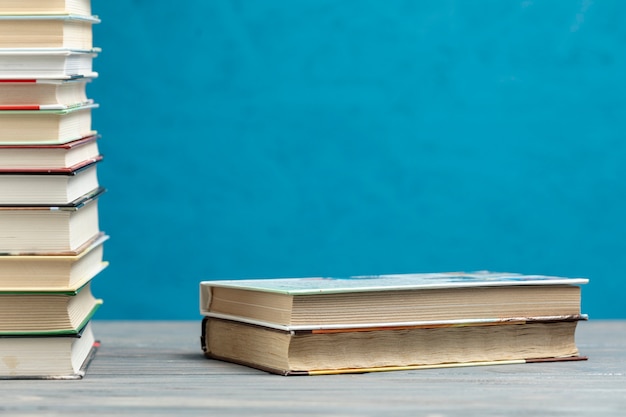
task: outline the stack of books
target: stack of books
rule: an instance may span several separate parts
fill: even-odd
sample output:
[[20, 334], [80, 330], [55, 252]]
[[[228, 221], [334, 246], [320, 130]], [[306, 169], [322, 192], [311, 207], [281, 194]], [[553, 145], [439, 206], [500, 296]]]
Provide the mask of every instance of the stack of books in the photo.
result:
[[207, 281], [200, 282], [200, 310], [203, 315], [201, 342], [206, 357], [237, 363], [283, 375], [307, 375], [348, 373], [555, 361], [584, 360], [575, 344], [575, 332], [578, 321], [588, 319], [581, 311], [581, 287], [588, 279], [485, 272], [465, 273], [405, 274], [340, 278], [304, 278]]
[[92, 61], [99, 51], [92, 43], [92, 28], [100, 19], [92, 15], [90, 0], [72, 0], [58, 1], [30, 0], [10, 1], [0, 0], [0, 358], [0, 378], [31, 378], [54, 379], [81, 378], [98, 345], [91, 327], [91, 319], [102, 302], [92, 294], [90, 284], [93, 278], [108, 265], [103, 259], [103, 243], [108, 237], [99, 228], [98, 199], [105, 190], [98, 182], [97, 168], [102, 159], [98, 147], [99, 134], [91, 127], [91, 112], [98, 105], [87, 97], [87, 86], [97, 75], [92, 69]]

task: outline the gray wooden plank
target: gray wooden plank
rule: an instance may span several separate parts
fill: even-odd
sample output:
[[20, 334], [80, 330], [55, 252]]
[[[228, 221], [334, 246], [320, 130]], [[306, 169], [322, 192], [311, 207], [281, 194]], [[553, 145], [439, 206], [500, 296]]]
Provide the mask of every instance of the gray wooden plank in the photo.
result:
[[578, 342], [581, 353], [590, 356], [590, 361], [423, 370], [349, 375], [302, 377], [283, 377], [232, 364], [205, 359], [202, 355], [199, 342], [200, 324], [199, 320], [184, 322], [94, 322], [94, 331], [103, 344], [82, 381], [0, 381], [0, 411], [10, 415], [58, 415], [68, 413], [99, 415], [195, 415], [206, 414], [254, 416], [271, 415], [384, 416], [524, 416], [531, 415], [554, 416], [623, 416], [626, 409], [626, 321], [592, 321], [580, 324]]

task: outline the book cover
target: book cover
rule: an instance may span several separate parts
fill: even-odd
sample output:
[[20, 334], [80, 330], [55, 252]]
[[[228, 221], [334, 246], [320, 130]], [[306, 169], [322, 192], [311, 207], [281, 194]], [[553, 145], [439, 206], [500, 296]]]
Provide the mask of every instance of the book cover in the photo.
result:
[[100, 134], [92, 134], [70, 142], [58, 144], [0, 144], [0, 150], [16, 149], [35, 150], [53, 150], [60, 149], [67, 150], [75, 148], [94, 142], [100, 138]]
[[88, 98], [87, 100], [71, 104], [72, 105], [56, 104], [48, 104], [50, 105], [42, 104], [12, 104], [0, 105], [0, 111], [67, 111], [84, 107], [91, 106], [95, 105], [94, 101]]
[[0, 22], [11, 21], [17, 20], [18, 21], [49, 21], [53, 20], [66, 21], [80, 21], [92, 23], [100, 23], [98, 16], [90, 15], [64, 14], [7, 14], [0, 11]]
[[8, 108], [0, 108], [0, 116], [8, 117], [12, 117], [16, 115], [53, 115], [62, 116], [77, 111], [97, 108], [99, 105], [90, 100], [80, 105], [58, 109], [54, 108], [42, 108], [39, 106], [31, 108], [25, 108], [22, 106], [8, 106]]
[[471, 273], [462, 272], [394, 274], [341, 277], [276, 278], [267, 279], [224, 280], [201, 281], [201, 289], [205, 298], [211, 295], [206, 293], [211, 287], [224, 287], [240, 289], [252, 289], [258, 291], [279, 293], [293, 295], [311, 295], [327, 293], [343, 293], [424, 289], [458, 288], [496, 286], [541, 285], [576, 285], [588, 283], [588, 278], [574, 278], [540, 275], [527, 275], [518, 273], [480, 271]]
[[[92, 158], [84, 160], [68, 167], [52, 168], [0, 168], [0, 181], [3, 177], [8, 178], [15, 175], [26, 175], [31, 176], [46, 175], [75, 176], [88, 168], [96, 166], [97, 163], [103, 160], [103, 155], [98, 155]], [[0, 153], [4, 147], [0, 145]]]

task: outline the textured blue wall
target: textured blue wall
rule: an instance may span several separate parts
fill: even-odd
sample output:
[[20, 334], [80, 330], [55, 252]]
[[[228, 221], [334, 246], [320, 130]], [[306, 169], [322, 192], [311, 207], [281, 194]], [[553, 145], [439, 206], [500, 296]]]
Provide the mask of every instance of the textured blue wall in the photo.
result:
[[100, 169], [100, 181], [110, 189], [101, 202], [101, 225], [112, 237], [105, 249], [112, 266], [94, 282], [95, 293], [106, 300], [98, 318], [197, 319], [200, 280], [224, 278], [342, 275], [481, 269], [588, 277], [592, 280], [583, 290], [584, 310], [594, 318], [625, 318], [626, 224], [626, 80], [626, 1], [386, 0], [249, 0], [188, 0], [176, 7], [171, 1], [137, 0], [124, 2], [94, 2], [94, 10], [104, 21], [95, 28], [96, 42], [104, 50], [94, 63], [101, 76], [90, 87], [90, 95], [101, 103], [93, 124], [101, 133], [105, 162]]

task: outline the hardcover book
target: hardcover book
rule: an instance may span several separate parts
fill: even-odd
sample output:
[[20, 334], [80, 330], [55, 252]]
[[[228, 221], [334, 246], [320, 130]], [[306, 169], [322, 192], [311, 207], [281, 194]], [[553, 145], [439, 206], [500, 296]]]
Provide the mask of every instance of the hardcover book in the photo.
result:
[[100, 135], [93, 135], [63, 144], [35, 145], [0, 145], [0, 172], [12, 172], [17, 170], [37, 172], [69, 172], [74, 171], [79, 168], [101, 160], [102, 156], [100, 155], [97, 140]]
[[587, 282], [587, 278], [570, 278], [490, 272], [460, 273], [449, 273], [388, 275], [339, 278], [300, 278], [204, 281], [200, 283], [200, 310], [202, 315], [248, 322], [285, 330], [341, 327], [400, 325], [458, 321], [490, 321], [510, 317], [559, 316], [580, 314], [581, 294], [580, 285]]
[[498, 323], [471, 322], [448, 324], [370, 328], [307, 330], [286, 331], [242, 322], [205, 317], [202, 324], [202, 347], [206, 357], [236, 363], [282, 375], [311, 375], [357, 373], [448, 367], [527, 363], [532, 362], [583, 360], [575, 344], [575, 330], [577, 321], [586, 316], [569, 316], [557, 321], [542, 318], [511, 320], [504, 320]]
[[96, 133], [91, 128], [92, 119], [91, 115], [92, 109], [97, 108], [98, 104], [89, 104], [83, 106], [70, 108], [65, 110], [6, 110], [0, 111], [0, 144], [57, 144], [70, 142]]
[[0, 255], [0, 291], [11, 292], [75, 292], [108, 266], [108, 262], [103, 260], [103, 243], [109, 238], [106, 234], [102, 234], [78, 249], [77, 254], [73, 255], [50, 254], [46, 255]]
[[87, 51], [62, 48], [44, 48], [40, 49], [30, 48], [2, 48], [0, 52], [0, 79], [21, 80], [44, 79], [68, 79], [84, 77], [95, 78], [97, 74], [93, 69], [93, 60], [101, 50], [97, 48]]
[[51, 206], [14, 206], [8, 205], [0, 206], [0, 253], [10, 255], [26, 255], [63, 254], [70, 255], [75, 254], [84, 245], [100, 235], [98, 212], [98, 197], [105, 191], [102, 187], [93, 192], [86, 195], [67, 205]]
[[78, 107], [93, 103], [93, 100], [87, 98], [86, 88], [87, 84], [91, 82], [92, 78], [75, 78], [64, 80], [29, 79], [15, 80], [0, 79], [0, 110], [64, 110], [69, 108]]
[[101, 299], [96, 299], [91, 292], [91, 281], [74, 292], [42, 292], [32, 291], [26, 292], [0, 291], [0, 334], [13, 336], [77, 334], [80, 329], [89, 321], [102, 303]]
[[64, 48], [78, 50], [89, 50], [93, 49], [92, 25], [100, 22], [98, 18], [91, 16], [65, 15], [8, 15], [0, 14], [0, 48]]
[[19, 14], [28, 15], [69, 14], [86, 16], [91, 15], [91, 0], [0, 0], [0, 14], [19, 15]]
[[0, 363], [0, 379], [81, 379], [84, 375], [100, 344], [94, 337], [91, 324], [89, 321], [78, 334], [56, 335], [36, 335], [22, 336], [0, 335], [0, 355], [3, 359]]
[[95, 192], [99, 187], [96, 164], [97, 160], [78, 165], [72, 169], [49, 170], [0, 170], [0, 205], [18, 205], [22, 206], [35, 205], [66, 205], [86, 194]]

